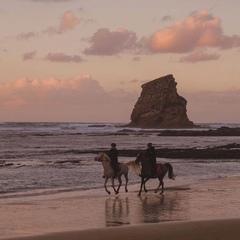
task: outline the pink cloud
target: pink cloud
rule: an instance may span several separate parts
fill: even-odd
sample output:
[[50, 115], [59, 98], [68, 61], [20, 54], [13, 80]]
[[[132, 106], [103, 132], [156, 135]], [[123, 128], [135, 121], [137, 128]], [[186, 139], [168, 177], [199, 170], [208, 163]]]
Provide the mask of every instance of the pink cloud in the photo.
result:
[[49, 27], [43, 31], [43, 33], [47, 33], [51, 35], [58, 34], [62, 34], [70, 30], [73, 30], [76, 26], [80, 24], [80, 20], [73, 15], [72, 11], [68, 11], [66, 12], [65, 12], [58, 27]]
[[194, 63], [198, 62], [203, 61], [218, 60], [220, 58], [220, 54], [214, 53], [197, 52], [193, 52], [195, 53], [192, 53], [186, 56], [181, 58], [180, 61], [181, 62], [185, 62]]
[[22, 57], [25, 62], [25, 60], [29, 60], [33, 59], [36, 55], [36, 51], [34, 51], [30, 52], [24, 53]]
[[89, 41], [91, 45], [90, 47], [84, 50], [85, 55], [86, 54], [93, 55], [112, 55], [120, 53], [124, 51], [131, 51], [136, 45], [137, 38], [136, 33], [133, 32], [125, 29], [119, 29], [116, 31], [111, 31], [107, 28], [103, 28], [96, 31]]
[[73, 56], [67, 55], [64, 53], [50, 53], [45, 57], [45, 61], [46, 60], [54, 62], [78, 62], [76, 63], [81, 62], [85, 60], [80, 56], [76, 55]]
[[150, 50], [153, 52], [161, 52], [165, 53], [169, 52], [174, 53], [184, 53], [192, 51], [199, 47], [209, 47], [223, 49], [231, 48], [240, 46], [240, 36], [225, 36], [223, 32], [220, 19], [212, 16], [207, 10], [201, 10], [203, 11], [196, 12], [187, 17], [184, 21], [175, 22], [173, 26], [162, 29], [155, 32], [152, 36], [149, 43]]
[[[135, 92], [126, 91], [122, 89], [117, 89], [110, 91], [105, 91], [96, 79], [95, 81], [89, 74], [68, 79], [62, 80], [56, 78], [36, 79], [31, 80], [26, 78], [19, 79], [11, 83], [6, 83], [0, 82], [0, 92], [1, 112], [4, 117], [1, 121], [85, 121], [124, 121], [128, 122], [132, 108], [136, 100], [138, 94]], [[18, 114], [13, 115], [13, 112]]]
[[104, 97], [105, 93], [104, 91], [97, 81], [92, 79], [91, 75], [85, 75], [65, 80], [61, 80], [56, 78], [36, 79], [31, 80], [26, 78], [19, 79], [11, 83], [0, 83], [0, 90], [5, 93], [0, 97], [2, 105], [27, 105], [51, 102], [63, 102], [69, 98], [78, 100], [79, 104], [83, 103], [88, 101], [88, 98], [92, 96], [95, 100], [99, 95]]
[[72, 12], [73, 11], [67, 11], [64, 15], [60, 24], [59, 29], [60, 31], [64, 32], [70, 30], [71, 30], [76, 27], [80, 23], [79, 19], [74, 16]]
[[[223, 50], [238, 47], [240, 47], [240, 36], [235, 35], [229, 36], [224, 35], [220, 19], [215, 17], [206, 10], [203, 10], [198, 12], [194, 12], [183, 21], [177, 21], [171, 26], [158, 30], [149, 37], [143, 37], [138, 39], [135, 32], [124, 29], [120, 29], [116, 31], [111, 31], [107, 28], [103, 28], [96, 31], [88, 41], [91, 46], [84, 50], [84, 54], [95, 55], [103, 55], [110, 56], [125, 52], [137, 54], [166, 53], [187, 53], [199, 51], [199, 49], [203, 49], [214, 48], [219, 50]], [[216, 60], [220, 58], [219, 54], [202, 53], [194, 53], [181, 59], [181, 61], [196, 62], [201, 61]], [[164, 20], [170, 20], [170, 16], [165, 16]], [[136, 56], [133, 60], [140, 60]]]

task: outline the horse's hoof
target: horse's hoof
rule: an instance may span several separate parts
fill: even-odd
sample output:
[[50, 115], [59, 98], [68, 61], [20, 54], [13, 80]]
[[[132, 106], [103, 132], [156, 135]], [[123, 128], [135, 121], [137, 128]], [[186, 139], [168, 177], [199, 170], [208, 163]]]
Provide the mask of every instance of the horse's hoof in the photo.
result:
[[157, 191], [154, 191], [154, 193], [157, 193]]
[[144, 189], [145, 193], [149, 192], [146, 190], [145, 190]]
[[125, 191], [126, 192], [128, 192], [127, 188]]
[[110, 192], [106, 192], [110, 195], [112, 193]]

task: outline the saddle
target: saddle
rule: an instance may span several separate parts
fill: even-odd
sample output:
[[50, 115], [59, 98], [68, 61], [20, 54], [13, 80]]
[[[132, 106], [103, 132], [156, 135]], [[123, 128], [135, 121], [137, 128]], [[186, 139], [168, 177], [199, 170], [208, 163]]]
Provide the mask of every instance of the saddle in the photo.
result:
[[153, 177], [157, 177], [158, 173], [160, 172], [162, 168], [161, 164], [156, 164], [156, 168], [151, 168], [151, 176]]
[[161, 171], [162, 169], [162, 168], [161, 164], [157, 164], [156, 169], [156, 171], [157, 173]]

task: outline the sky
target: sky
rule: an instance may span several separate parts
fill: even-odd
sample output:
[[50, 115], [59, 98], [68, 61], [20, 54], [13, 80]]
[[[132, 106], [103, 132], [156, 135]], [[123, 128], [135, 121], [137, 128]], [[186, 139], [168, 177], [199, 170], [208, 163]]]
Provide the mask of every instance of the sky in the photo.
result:
[[187, 114], [190, 120], [196, 123], [240, 123], [240, 66], [240, 19], [239, 14], [240, 0], [120, 0], [0, 0], [0, 122], [11, 121], [45, 122], [49, 121], [60, 122], [130, 122], [130, 116], [133, 108], [141, 92], [141, 85], [147, 82], [169, 74], [173, 75], [177, 84], [178, 94], [187, 100]]

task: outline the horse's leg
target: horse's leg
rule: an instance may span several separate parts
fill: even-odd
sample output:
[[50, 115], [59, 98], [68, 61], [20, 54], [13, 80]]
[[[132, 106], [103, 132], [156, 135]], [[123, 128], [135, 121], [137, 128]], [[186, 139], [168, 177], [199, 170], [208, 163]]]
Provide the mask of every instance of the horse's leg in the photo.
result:
[[162, 190], [160, 194], [163, 194], [164, 192], [164, 183], [162, 179]]
[[146, 178], [144, 182], [143, 188], [144, 186], [144, 190], [147, 194], [148, 190], [146, 188], [146, 184], [145, 186], [146, 182], [151, 178]]
[[157, 193], [159, 189], [162, 184], [163, 183], [162, 178], [159, 177], [158, 180], [159, 178], [159, 184], [155, 191], [153, 192]]
[[141, 177], [141, 184], [140, 189], [138, 195], [139, 197], [141, 195], [143, 184], [144, 186], [144, 179], [145, 178]]
[[115, 189], [114, 182], [114, 177], [111, 177], [112, 185], [113, 191], [114, 189], [115, 194], [118, 194], [117, 190]]
[[128, 181], [128, 175], [126, 175], [128, 174], [124, 175], [126, 180], [125, 187], [125, 192], [128, 192], [128, 187], [127, 189]]
[[128, 172], [124, 174], [125, 180], [126, 180], [125, 187], [125, 192], [128, 192], [127, 186], [128, 184]]
[[119, 192], [119, 190], [122, 184], [121, 176], [118, 176], [118, 178], [119, 184], [117, 189], [115, 193], [118, 194]]
[[110, 191], [108, 190], [106, 184], [107, 186], [108, 177], [105, 177], [104, 186], [105, 189], [108, 194], [110, 194]]
[[163, 180], [168, 170], [164, 172], [163, 173], [159, 178], [160, 179], [161, 177], [161, 180], [162, 190], [160, 194], [163, 194], [164, 192], [164, 184]]

